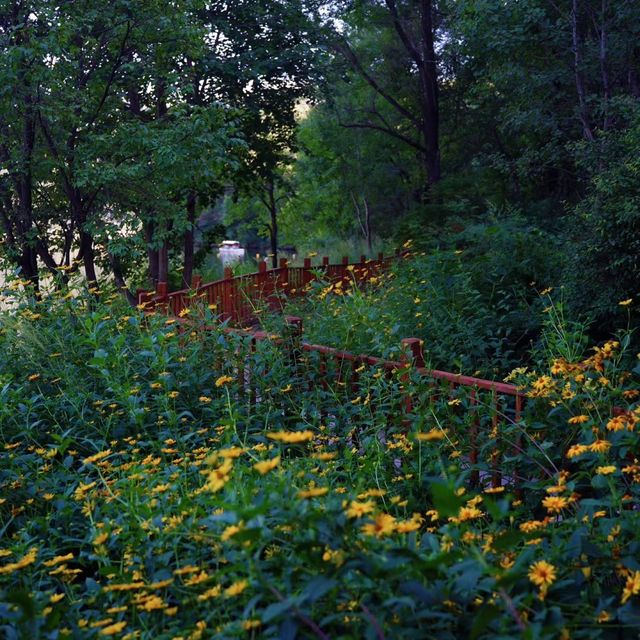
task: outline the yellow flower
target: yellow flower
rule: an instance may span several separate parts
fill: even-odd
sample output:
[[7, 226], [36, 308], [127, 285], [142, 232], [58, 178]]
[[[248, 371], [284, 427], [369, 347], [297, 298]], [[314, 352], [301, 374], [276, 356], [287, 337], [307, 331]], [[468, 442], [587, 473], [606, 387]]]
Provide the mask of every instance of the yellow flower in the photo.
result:
[[9, 563], [1, 567], [0, 568], [0, 575], [13, 573], [13, 572], [26, 567], [34, 563], [37, 557], [38, 549], [33, 547], [19, 560], [17, 562]]
[[84, 459], [83, 462], [85, 465], [97, 462], [111, 455], [112, 452], [109, 448], [108, 450], [100, 452]]
[[569, 501], [567, 498], [560, 496], [546, 496], [542, 501], [542, 505], [551, 513], [559, 513], [568, 505]]
[[348, 507], [345, 512], [348, 518], [358, 518], [362, 517], [367, 514], [372, 512], [375, 508], [374, 502], [369, 500], [370, 501], [362, 502], [352, 501]]
[[243, 621], [242, 624], [243, 629], [247, 631], [260, 627], [262, 623], [259, 619], [249, 619]]
[[231, 525], [226, 527], [221, 536], [221, 541], [226, 541], [238, 533], [243, 529], [242, 525]]
[[99, 635], [105, 636], [118, 634], [126, 627], [127, 621], [121, 621], [107, 626], [100, 630]]
[[608, 465], [606, 466], [600, 466], [596, 468], [596, 474], [601, 475], [609, 475], [614, 473], [617, 469], [615, 465]]
[[438, 429], [434, 428], [427, 432], [417, 432], [415, 435], [416, 440], [423, 441], [436, 441], [444, 439], [446, 435], [446, 430]]
[[231, 382], [233, 382], [233, 378], [229, 376], [225, 375], [224, 375], [222, 376], [221, 376], [216, 380], [215, 385], [217, 388], [221, 387]]
[[205, 601], [217, 597], [222, 593], [222, 589], [220, 585], [216, 585], [198, 596], [198, 601]]
[[344, 560], [344, 552], [341, 550], [334, 550], [327, 547], [323, 553], [322, 560], [326, 562], [331, 562], [339, 567], [343, 564]]
[[109, 533], [105, 531], [101, 532], [103, 533], [98, 534], [92, 543], [94, 546], [98, 546], [104, 543], [109, 537]]
[[367, 498], [374, 497], [382, 497], [386, 495], [386, 491], [383, 489], [371, 489], [359, 494], [357, 497], [359, 500], [363, 500]]
[[200, 572], [201, 573], [195, 574], [184, 580], [184, 584], [188, 586], [194, 586], [201, 583], [208, 581], [210, 578], [209, 574], [207, 574], [205, 570]]
[[248, 580], [241, 580], [235, 582], [228, 587], [224, 591], [224, 595], [229, 598], [234, 597], [241, 594], [248, 586]]
[[407, 520], [399, 521], [396, 526], [396, 531], [399, 533], [409, 533], [420, 529], [422, 517], [414, 517]]
[[224, 459], [234, 459], [240, 457], [244, 452], [245, 454], [245, 449], [240, 447], [230, 447], [228, 448], [222, 449], [217, 452], [216, 455]]
[[596, 617], [597, 622], [602, 623], [609, 621], [611, 617], [609, 613], [605, 610], [603, 610], [598, 614], [597, 619]]
[[233, 467], [233, 460], [227, 458], [221, 465], [211, 471], [208, 476], [206, 486], [205, 484], [206, 489], [214, 493], [223, 488], [230, 478], [230, 473]]
[[43, 562], [44, 566], [50, 567], [59, 564], [66, 562], [73, 559], [74, 557], [73, 553], [69, 553], [65, 555], [60, 555], [53, 558], [49, 560]]
[[611, 447], [611, 443], [606, 440], [598, 439], [589, 446], [589, 451], [600, 453], [604, 453], [608, 451]]
[[338, 456], [337, 452], [319, 452], [321, 453], [316, 453], [311, 456], [314, 460], [315, 459], [322, 461], [329, 461], [334, 459]]
[[621, 306], [628, 306], [632, 304], [633, 300], [634, 299], [630, 298], [619, 302], [618, 304]]
[[262, 475], [264, 475], [278, 466], [282, 457], [277, 456], [269, 460], [265, 460], [254, 464], [252, 467]]
[[366, 524], [361, 528], [362, 534], [375, 536], [379, 538], [393, 533], [396, 528], [396, 520], [391, 514], [381, 513], [375, 516], [373, 523]]
[[204, 404], [208, 404], [212, 402], [212, 399], [209, 397], [204, 395], [199, 397], [199, 401]]
[[178, 568], [173, 571], [174, 575], [185, 575], [191, 573], [195, 573], [201, 570], [200, 569], [200, 568], [194, 565], [186, 565], [186, 566]]
[[571, 424], [581, 424], [586, 422], [590, 419], [589, 416], [585, 415], [578, 415], [572, 417], [568, 419], [568, 423]]
[[544, 560], [541, 560], [531, 565], [528, 574], [529, 579], [532, 583], [540, 588], [540, 599], [544, 599], [549, 586], [551, 586], [556, 579], [556, 570], [554, 566]]
[[622, 604], [626, 603], [629, 598], [634, 595], [638, 595], [640, 592], [640, 571], [635, 571], [630, 575], [628, 577], [625, 586], [623, 590], [622, 601], [621, 599]]
[[274, 432], [270, 432], [265, 435], [270, 439], [288, 444], [295, 444], [310, 441], [313, 437], [314, 433], [310, 430], [306, 430], [304, 431], [288, 432], [284, 431]]
[[570, 459], [581, 455], [589, 451], [589, 446], [581, 444], [571, 445], [565, 456]]
[[311, 488], [307, 490], [303, 490], [298, 492], [297, 497], [301, 499], [305, 499], [322, 496], [328, 493], [329, 489], [326, 487], [314, 487], [316, 488]]

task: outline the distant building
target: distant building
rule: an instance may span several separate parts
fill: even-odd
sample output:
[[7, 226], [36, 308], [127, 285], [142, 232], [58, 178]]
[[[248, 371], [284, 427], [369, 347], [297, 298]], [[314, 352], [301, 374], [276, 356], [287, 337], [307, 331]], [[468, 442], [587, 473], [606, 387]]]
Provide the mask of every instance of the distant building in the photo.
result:
[[226, 266], [244, 261], [246, 254], [245, 249], [241, 247], [239, 241], [229, 240], [224, 240], [219, 246], [219, 250], [218, 255], [223, 265]]

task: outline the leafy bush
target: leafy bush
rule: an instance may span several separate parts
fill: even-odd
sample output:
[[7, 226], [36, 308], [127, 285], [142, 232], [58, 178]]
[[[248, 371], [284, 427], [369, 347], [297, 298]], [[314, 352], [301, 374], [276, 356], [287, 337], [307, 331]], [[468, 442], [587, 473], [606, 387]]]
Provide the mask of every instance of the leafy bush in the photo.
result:
[[506, 231], [497, 227], [492, 230], [469, 229], [458, 236], [465, 249], [444, 249], [414, 254], [410, 260], [400, 261], [388, 276], [383, 276], [373, 289], [353, 287], [336, 288], [319, 281], [306, 301], [292, 306], [291, 311], [306, 317], [305, 333], [310, 341], [363, 352], [392, 354], [398, 350], [401, 337], [417, 337], [424, 340], [426, 356], [433, 367], [490, 377], [500, 377], [525, 360], [531, 347], [539, 339], [542, 317], [537, 285], [550, 266], [539, 267], [535, 261], [524, 260], [517, 266], [517, 258], [531, 242], [530, 236], [510, 237], [513, 261], [496, 257], [491, 239], [492, 234], [503, 235]]
[[[490, 395], [441, 386], [405, 367], [392, 372], [300, 351], [295, 339], [259, 341], [212, 326], [211, 311], [194, 307], [185, 325], [179, 319], [139, 313], [112, 302], [59, 296], [57, 300], [23, 304], [4, 314], [0, 344], [0, 531], [0, 628], [5, 637], [80, 638], [297, 638], [534, 637], [613, 638], [640, 624], [639, 467], [636, 458], [640, 367], [624, 352], [625, 340], [604, 345], [585, 361], [558, 360], [538, 373], [514, 372], [528, 388], [527, 414], [515, 424], [495, 416], [497, 410], [514, 417]], [[477, 429], [478, 461], [470, 455], [472, 429]], [[490, 482], [499, 464], [503, 482]]]

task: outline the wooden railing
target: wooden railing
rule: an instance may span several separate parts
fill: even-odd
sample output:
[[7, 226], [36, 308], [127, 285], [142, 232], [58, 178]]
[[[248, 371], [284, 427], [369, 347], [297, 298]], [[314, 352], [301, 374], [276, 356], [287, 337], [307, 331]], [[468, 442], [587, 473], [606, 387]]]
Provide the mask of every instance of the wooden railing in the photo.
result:
[[[260, 394], [257, 390], [260, 382], [254, 378], [252, 364], [259, 342], [267, 341], [290, 352], [291, 361], [296, 363], [295, 385], [307, 386], [309, 393], [334, 395], [337, 401], [345, 404], [367, 393], [362, 383], [369, 377], [366, 372], [380, 372], [385, 379], [398, 381], [393, 402], [385, 406], [384, 413], [403, 430], [419, 415], [429, 415], [429, 404], [452, 404], [447, 411], [464, 415], [465, 426], [450, 436], [459, 441], [464, 457], [463, 462], [471, 471], [472, 485], [492, 486], [509, 485], [517, 490], [523, 478], [519, 478], [517, 468], [505, 471], [504, 456], [518, 453], [521, 445], [519, 435], [513, 435], [522, 419], [525, 396], [515, 385], [447, 372], [426, 367], [423, 352], [423, 341], [417, 338], [406, 338], [401, 341], [401, 352], [397, 361], [364, 354], [356, 354], [324, 345], [314, 344], [303, 340], [303, 323], [300, 317], [286, 316], [287, 336], [275, 336], [263, 331], [227, 327], [222, 331], [241, 337], [243, 346], [235, 345], [226, 362], [232, 363], [237, 376], [239, 397], [254, 401]], [[182, 320], [191, 332], [195, 324], [186, 318]]]
[[303, 267], [291, 267], [285, 258], [280, 260], [279, 267], [268, 270], [265, 261], [258, 263], [258, 272], [234, 277], [231, 268], [224, 268], [224, 279], [203, 284], [200, 276], [194, 276], [190, 288], [169, 292], [167, 282], [158, 282], [155, 292], [138, 291], [138, 304], [146, 310], [163, 309], [172, 314], [179, 315], [195, 301], [208, 305], [220, 319], [236, 326], [249, 326], [256, 320], [256, 310], [265, 303], [271, 310], [282, 310], [285, 299], [304, 295], [312, 282], [320, 277], [331, 283], [363, 283], [387, 270], [394, 261], [407, 254], [397, 252], [395, 256], [385, 257], [382, 253], [374, 260], [362, 255], [359, 262], [351, 262], [345, 256], [340, 264], [330, 264], [327, 257], [323, 258], [321, 264], [314, 266], [310, 258], [305, 258]]
[[[525, 397], [515, 385], [426, 368], [421, 339], [409, 338], [402, 340], [401, 356], [397, 361], [364, 354], [355, 354], [328, 346], [309, 343], [303, 340], [302, 319], [290, 316], [284, 318], [290, 330], [286, 339], [247, 327], [255, 324], [258, 308], [265, 305], [275, 311], [282, 311], [286, 298], [305, 295], [314, 280], [321, 279], [339, 288], [366, 282], [386, 271], [395, 260], [409, 254], [397, 252], [395, 256], [370, 259], [362, 256], [359, 262], [352, 263], [345, 257], [340, 264], [330, 264], [326, 256], [317, 267], [307, 257], [302, 267], [292, 267], [282, 258], [279, 268], [268, 270], [265, 262], [258, 263], [258, 272], [234, 277], [231, 270], [226, 267], [224, 279], [202, 285], [200, 276], [195, 276], [190, 289], [168, 292], [166, 283], [159, 283], [155, 292], [139, 292], [139, 303], [146, 310], [159, 310], [182, 318], [180, 322], [191, 331], [198, 324], [183, 311], [195, 303], [208, 305], [216, 316], [228, 324], [222, 330], [245, 338], [245, 347], [227, 355], [237, 371], [239, 393], [255, 402], [259, 395], [251, 364], [258, 342], [267, 340], [292, 350], [310, 387], [320, 390], [342, 389], [344, 401], [352, 400], [362, 393], [361, 380], [365, 377], [364, 370], [374, 368], [389, 377], [400, 374], [400, 396], [396, 400], [400, 420], [407, 426], [416, 411], [425, 409], [424, 404], [445, 401], [453, 403], [463, 402], [468, 417], [466, 432], [455, 434], [464, 444], [466, 464], [472, 469], [471, 482], [475, 484], [498, 486], [505, 484], [518, 485], [517, 473], [502, 474], [501, 461], [508, 452], [518, 453], [520, 446], [519, 435], [508, 443], [504, 437], [506, 426], [517, 426], [521, 420]], [[219, 330], [221, 325], [204, 329]], [[487, 442], [492, 445], [487, 455]]]

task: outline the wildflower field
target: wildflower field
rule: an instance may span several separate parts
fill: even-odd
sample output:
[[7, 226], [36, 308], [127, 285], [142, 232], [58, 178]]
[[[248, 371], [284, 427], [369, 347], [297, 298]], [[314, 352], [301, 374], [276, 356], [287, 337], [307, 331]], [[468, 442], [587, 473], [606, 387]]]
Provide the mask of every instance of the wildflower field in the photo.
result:
[[[210, 309], [191, 314], [187, 330], [177, 319], [136, 310], [105, 294], [102, 301], [62, 295], [39, 302], [24, 300], [3, 315], [0, 336], [0, 635], [4, 638], [292, 638], [634, 638], [640, 630], [640, 500], [640, 363], [629, 349], [629, 331], [592, 349], [571, 350], [558, 313], [547, 310], [550, 335], [556, 334], [548, 359], [511, 372], [527, 399], [520, 420], [459, 386], [455, 392], [408, 367], [386, 373], [376, 366], [359, 367], [357, 389], [337, 375], [329, 377], [315, 354], [302, 351], [295, 339], [251, 341], [251, 337], [216, 328]], [[309, 305], [330, 305], [346, 316], [367, 292], [334, 292], [322, 285], [323, 294]], [[405, 287], [402, 274], [391, 277], [378, 296], [392, 300]], [[406, 293], [419, 303], [431, 294], [415, 277]], [[479, 456], [470, 456], [471, 433], [479, 435]]]

